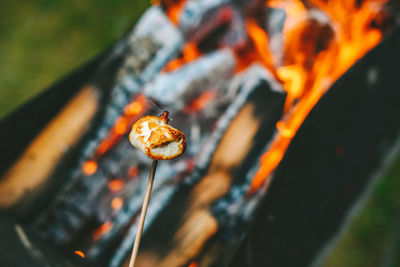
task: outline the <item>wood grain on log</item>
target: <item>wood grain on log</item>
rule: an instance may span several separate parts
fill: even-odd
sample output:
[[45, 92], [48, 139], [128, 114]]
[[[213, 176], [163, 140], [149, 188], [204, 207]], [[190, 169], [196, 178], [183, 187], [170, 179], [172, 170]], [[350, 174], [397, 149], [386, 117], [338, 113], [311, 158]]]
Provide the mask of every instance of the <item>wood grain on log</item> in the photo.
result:
[[[184, 203], [183, 217], [176, 218], [172, 225], [168, 225], [167, 229], [157, 229], [164, 232], [173, 231], [171, 239], [167, 240], [165, 244], [160, 245], [166, 248], [164, 253], [157, 248], [147, 247], [145, 245], [139, 253], [137, 262], [137, 266], [181, 266], [186, 264], [200, 253], [206, 244], [218, 231], [218, 223], [216, 219], [209, 211], [209, 207], [217, 200], [229, 191], [231, 185], [234, 169], [244, 160], [252, 146], [253, 139], [258, 131], [260, 126], [260, 118], [254, 117], [254, 104], [250, 102], [244, 106], [228, 128], [217, 148], [212, 158], [208, 171], [198, 184], [193, 187], [190, 193], [185, 196]], [[160, 238], [160, 242], [164, 242], [163, 238]]]
[[44, 129], [31, 143], [22, 155], [0, 180], [0, 208], [9, 208], [17, 203], [28, 194], [43, 184], [55, 168], [59, 161], [68, 149], [76, 143], [88, 127], [90, 121], [93, 117], [98, 107], [98, 93], [97, 89], [91, 86], [87, 86], [78, 93], [65, 107]]

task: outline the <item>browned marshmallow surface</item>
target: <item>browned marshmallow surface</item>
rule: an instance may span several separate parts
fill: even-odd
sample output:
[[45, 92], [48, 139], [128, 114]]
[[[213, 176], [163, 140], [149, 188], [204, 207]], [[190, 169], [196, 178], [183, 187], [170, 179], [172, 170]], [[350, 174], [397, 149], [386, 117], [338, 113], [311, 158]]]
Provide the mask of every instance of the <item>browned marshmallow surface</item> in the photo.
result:
[[152, 116], [145, 116], [134, 123], [129, 137], [131, 144], [143, 152], [149, 157], [156, 160], [163, 160], [172, 159], [182, 154], [186, 147], [186, 142], [184, 134], [180, 131], [174, 128], [164, 121], [162, 117]]

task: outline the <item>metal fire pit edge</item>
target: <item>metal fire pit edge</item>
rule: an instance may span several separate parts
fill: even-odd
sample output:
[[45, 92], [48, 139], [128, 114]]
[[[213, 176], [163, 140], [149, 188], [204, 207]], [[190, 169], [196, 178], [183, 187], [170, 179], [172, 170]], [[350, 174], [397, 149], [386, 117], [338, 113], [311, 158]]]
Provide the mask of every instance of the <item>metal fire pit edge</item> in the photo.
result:
[[400, 107], [399, 103], [400, 93], [398, 82], [398, 65], [400, 61], [400, 28], [397, 27], [377, 46], [361, 59], [337, 81], [312, 110], [295, 136], [275, 174], [268, 192], [259, 209], [258, 214], [240, 246], [236, 251], [230, 262], [230, 267], [265, 266], [321, 266], [327, 253], [346, 225], [351, 217], [377, 179], [374, 179], [393, 154], [398, 152], [400, 125]]

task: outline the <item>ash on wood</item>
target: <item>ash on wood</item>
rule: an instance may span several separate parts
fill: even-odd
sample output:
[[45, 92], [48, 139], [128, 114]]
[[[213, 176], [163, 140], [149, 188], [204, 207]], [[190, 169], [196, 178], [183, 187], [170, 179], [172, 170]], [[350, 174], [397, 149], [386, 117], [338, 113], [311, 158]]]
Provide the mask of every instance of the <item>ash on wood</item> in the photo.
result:
[[[137, 230], [140, 226], [138, 217], [151, 163], [141, 152], [131, 149], [127, 136], [131, 125], [141, 117], [168, 110], [174, 123], [187, 136], [188, 148], [182, 158], [159, 164], [147, 217], [138, 262], [143, 265], [178, 266], [193, 262], [208, 266], [223, 266], [229, 264], [237, 249], [253, 221], [261, 201], [265, 201], [265, 207], [274, 209], [265, 235], [259, 234], [258, 240], [265, 241], [271, 251], [280, 249], [266, 260], [264, 255], [255, 255], [251, 263], [238, 259], [235, 263], [263, 265], [264, 261], [274, 265], [291, 264], [291, 258], [295, 258], [297, 266], [308, 262], [339, 225], [339, 221], [352, 201], [367, 183], [365, 178], [376, 167], [387, 150], [383, 145], [394, 143], [389, 135], [397, 136], [398, 126], [391, 117], [399, 110], [392, 107], [393, 99], [399, 98], [390, 91], [378, 95], [380, 71], [371, 67], [364, 92], [359, 88], [365, 80], [358, 81], [348, 89], [344, 82], [350, 74], [358, 80], [364, 78], [363, 60], [340, 80], [323, 99], [300, 130], [276, 174], [272, 173], [308, 112], [333, 82], [359, 57], [379, 42], [384, 32], [366, 0], [361, 7], [342, 11], [358, 13], [367, 10], [372, 16], [362, 16], [362, 27], [347, 27], [359, 31], [342, 33], [353, 17], [334, 27], [314, 9], [327, 10], [324, 2], [320, 7], [304, 5], [300, 0], [295, 10], [300, 11], [304, 20], [292, 37], [300, 42], [308, 37], [316, 38], [293, 49], [285, 42], [287, 25], [293, 17], [291, 6], [266, 6], [264, 1], [220, 0], [215, 1], [161, 1], [163, 5], [150, 7], [134, 28], [97, 61], [78, 82], [72, 78], [71, 85], [80, 85], [69, 92], [68, 81], [50, 91], [67, 97], [57, 109], [50, 103], [52, 115], [38, 121], [38, 127], [29, 131], [29, 138], [24, 139], [18, 134], [9, 140], [20, 142], [10, 154], [15, 159], [45, 126], [80, 89], [89, 84], [97, 89], [98, 101], [87, 131], [74, 134], [73, 147], [62, 157], [53, 150], [56, 161], [40, 179], [42, 185], [29, 196], [29, 201], [20, 201], [9, 211], [24, 221], [35, 234], [71, 253], [76, 250], [85, 252], [86, 259], [96, 265], [118, 267], [126, 263]], [[332, 200], [343, 186], [355, 186], [339, 203]], [[357, 53], [347, 60], [349, 48], [340, 43], [342, 36]], [[393, 37], [383, 43], [391, 52], [399, 40]], [[364, 39], [354, 41], [352, 37], [363, 36], [367, 30], [369, 42], [361, 48]], [[317, 230], [322, 234], [306, 243], [305, 236]], [[286, 249], [297, 252], [296, 257], [281, 258]], [[1, 126], [10, 126], [12, 119], [21, 120], [20, 114], [14, 115]], [[328, 181], [322, 173], [326, 169], [331, 169]], [[360, 163], [371, 163], [361, 173]], [[393, 79], [393, 70], [388, 70], [386, 79]], [[360, 138], [360, 128], [369, 132]], [[370, 152], [365, 149], [368, 142], [374, 149]], [[299, 52], [300, 56], [286, 54], [290, 51]], [[82, 120], [79, 128], [83, 130], [86, 120]], [[271, 181], [273, 191], [266, 195]], [[386, 90], [393, 90], [391, 80]], [[34, 112], [34, 104], [29, 104], [29, 110]], [[260, 222], [265, 222], [260, 208]], [[390, 105], [379, 106], [388, 99]], [[47, 104], [44, 99], [33, 103]], [[334, 166], [341, 167], [339, 175]], [[375, 128], [370, 131], [368, 122]], [[330, 154], [337, 151], [343, 155]]]

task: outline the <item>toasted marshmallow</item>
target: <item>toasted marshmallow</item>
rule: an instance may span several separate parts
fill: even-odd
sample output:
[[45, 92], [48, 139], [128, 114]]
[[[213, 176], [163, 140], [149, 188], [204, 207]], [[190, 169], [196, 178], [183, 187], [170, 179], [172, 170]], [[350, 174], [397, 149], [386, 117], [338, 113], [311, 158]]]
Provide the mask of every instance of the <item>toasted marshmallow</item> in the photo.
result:
[[162, 115], [161, 117], [153, 116], [146, 116], [136, 121], [133, 125], [129, 137], [131, 144], [143, 152], [149, 157], [155, 160], [166, 160], [176, 158], [184, 152], [186, 147], [186, 143], [185, 134], [169, 125], [166, 118]]

